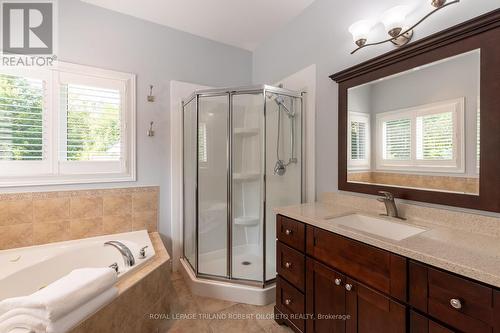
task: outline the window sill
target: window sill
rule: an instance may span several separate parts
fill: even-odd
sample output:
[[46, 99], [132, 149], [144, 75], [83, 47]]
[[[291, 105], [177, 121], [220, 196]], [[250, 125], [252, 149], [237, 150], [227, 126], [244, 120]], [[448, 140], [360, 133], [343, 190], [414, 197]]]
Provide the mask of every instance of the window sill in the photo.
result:
[[95, 175], [87, 176], [89, 175], [72, 176], [71, 178], [62, 176], [51, 176], [24, 178], [16, 178], [0, 179], [0, 188], [11, 187], [37, 186], [50, 185], [59, 185], [82, 184], [107, 183], [120, 182], [134, 182], [137, 180], [135, 175], [127, 174], [107, 174], [100, 177]]

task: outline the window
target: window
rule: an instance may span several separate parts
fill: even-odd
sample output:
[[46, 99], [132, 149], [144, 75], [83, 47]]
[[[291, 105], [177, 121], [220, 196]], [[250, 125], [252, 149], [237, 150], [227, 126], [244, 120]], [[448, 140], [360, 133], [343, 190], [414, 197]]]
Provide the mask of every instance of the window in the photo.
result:
[[0, 161], [39, 161], [44, 160], [43, 129], [45, 82], [41, 79], [4, 74], [0, 74]]
[[199, 123], [198, 136], [198, 159], [201, 167], [206, 167], [208, 162], [207, 141], [207, 128], [206, 123], [202, 122]]
[[389, 120], [383, 122], [383, 155], [385, 160], [410, 160], [411, 156], [411, 119], [405, 118]]
[[64, 63], [59, 63], [56, 68], [46, 69], [2, 68], [0, 74], [0, 186], [101, 182], [135, 180], [135, 75]]
[[377, 169], [394, 169], [410, 171], [447, 172], [464, 172], [464, 98], [429, 104], [407, 109], [377, 114]]
[[479, 104], [479, 97], [478, 100], [478, 106], [476, 114], [476, 173], [479, 174], [480, 172], [480, 127], [481, 129], [480, 120], [480, 113], [481, 115]]
[[350, 111], [348, 120], [349, 124], [348, 131], [348, 170], [365, 170], [370, 169], [370, 114], [355, 112]]

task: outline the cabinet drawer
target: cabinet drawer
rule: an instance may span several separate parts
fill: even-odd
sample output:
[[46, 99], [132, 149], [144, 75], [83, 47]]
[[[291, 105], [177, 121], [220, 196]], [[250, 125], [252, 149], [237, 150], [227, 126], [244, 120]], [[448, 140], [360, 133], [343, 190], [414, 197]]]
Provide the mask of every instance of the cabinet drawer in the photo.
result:
[[281, 215], [277, 215], [277, 222], [276, 226], [277, 228], [276, 233], [278, 240], [302, 252], [306, 251], [305, 250], [305, 225], [302, 223], [297, 221]]
[[277, 271], [280, 276], [284, 278], [293, 285], [304, 293], [305, 285], [305, 255], [278, 241], [277, 244]]
[[495, 315], [495, 311], [494, 292], [492, 288], [415, 262], [410, 262], [410, 303], [417, 308], [435, 318], [439, 318], [443, 322], [461, 331], [473, 333], [492, 332], [499, 320]]
[[286, 315], [287, 319], [303, 332], [305, 328], [305, 321], [304, 317], [305, 311], [305, 299], [304, 295], [290, 284], [283, 279], [278, 276], [276, 283], [276, 306], [282, 313]]
[[405, 302], [406, 298], [407, 259], [387, 251], [376, 248], [318, 228], [307, 226], [307, 254], [348, 275], [365, 284], [370, 287], [383, 292]]

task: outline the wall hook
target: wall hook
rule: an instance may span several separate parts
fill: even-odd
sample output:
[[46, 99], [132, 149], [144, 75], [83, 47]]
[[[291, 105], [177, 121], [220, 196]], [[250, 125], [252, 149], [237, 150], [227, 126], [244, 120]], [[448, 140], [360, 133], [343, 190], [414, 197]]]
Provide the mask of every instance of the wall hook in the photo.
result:
[[147, 132], [148, 137], [153, 137], [155, 135], [155, 131], [153, 130], [153, 126], [154, 122], [152, 121], [151, 120], [149, 130]]
[[152, 92], [153, 89], [153, 85], [150, 85], [149, 88], [150, 88], [149, 95], [147, 97], [147, 101], [149, 102], [153, 102], [155, 101], [155, 97]]

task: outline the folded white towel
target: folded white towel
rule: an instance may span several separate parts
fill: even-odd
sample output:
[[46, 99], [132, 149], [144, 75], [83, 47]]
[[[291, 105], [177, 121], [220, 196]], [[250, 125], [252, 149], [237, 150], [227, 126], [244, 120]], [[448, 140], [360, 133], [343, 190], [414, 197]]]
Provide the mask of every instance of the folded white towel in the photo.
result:
[[5, 299], [0, 302], [0, 317], [9, 311], [19, 308], [23, 308], [37, 310], [41, 311], [36, 313], [42, 318], [54, 321], [73, 311], [78, 307], [105, 291], [115, 284], [117, 280], [116, 272], [113, 269], [107, 268], [84, 268], [75, 270], [44, 288], [28, 296], [24, 296]]
[[56, 321], [50, 321], [46, 319], [30, 315], [23, 314], [19, 314], [18, 309], [9, 311], [12, 315], [0, 322], [0, 333], [66, 333], [77, 324], [114, 299], [117, 294], [117, 289], [113, 287], [82, 305], [73, 311], [62, 317]]
[[16, 328], [14, 329], [9, 331], [8, 333], [35, 333], [34, 331], [22, 328]]
[[47, 319], [42, 319], [28, 315], [17, 315], [10, 318], [0, 323], [0, 332], [5, 333], [10, 332], [16, 329], [22, 329], [29, 330], [29, 332], [38, 333], [46, 333], [50, 323]]
[[66, 333], [79, 323], [86, 319], [98, 310], [104, 306], [109, 303], [116, 297], [118, 293], [117, 289], [113, 287], [99, 296], [91, 300], [83, 305], [72, 312], [61, 318], [55, 322], [50, 324], [47, 330], [47, 333]]

